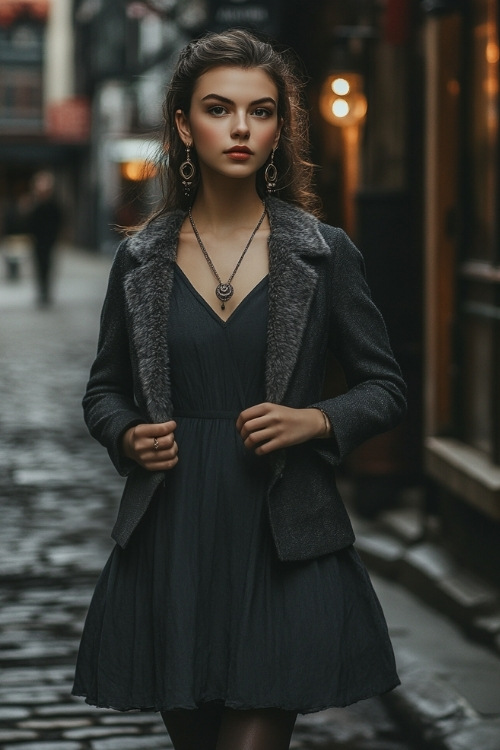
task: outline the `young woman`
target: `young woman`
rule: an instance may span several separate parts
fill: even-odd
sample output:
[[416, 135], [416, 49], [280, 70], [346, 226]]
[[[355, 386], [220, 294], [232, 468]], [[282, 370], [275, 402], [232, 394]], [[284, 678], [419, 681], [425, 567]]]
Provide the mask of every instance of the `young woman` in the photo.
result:
[[[404, 385], [389, 345], [384, 325], [366, 286], [360, 254], [341, 230], [329, 227], [305, 210], [314, 206], [297, 82], [285, 58], [247, 32], [237, 30], [208, 36], [188, 45], [181, 55], [165, 101], [166, 198], [164, 206], [139, 232], [124, 241], [117, 252], [103, 310], [99, 344], [83, 405], [90, 432], [106, 446], [117, 469], [128, 478], [113, 535], [117, 543], [96, 587], [81, 643], [74, 692], [97, 706], [161, 711], [176, 750], [279, 750], [288, 748], [296, 714], [345, 705], [389, 690], [399, 683], [385, 621], [366, 572], [354, 550], [351, 524], [335, 486], [334, 469], [354, 446], [397, 423], [405, 409]], [[346, 376], [347, 392], [325, 400], [321, 394], [328, 348], [338, 357]]]

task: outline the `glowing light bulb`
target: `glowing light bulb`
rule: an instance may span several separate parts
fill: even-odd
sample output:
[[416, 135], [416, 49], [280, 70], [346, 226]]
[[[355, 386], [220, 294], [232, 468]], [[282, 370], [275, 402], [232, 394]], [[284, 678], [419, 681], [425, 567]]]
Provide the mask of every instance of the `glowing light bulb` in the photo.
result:
[[338, 71], [326, 77], [321, 89], [319, 99], [319, 106], [321, 114], [325, 121], [335, 126], [343, 128], [360, 123], [366, 115], [367, 109], [366, 98], [363, 93], [363, 80], [360, 74], [349, 71]]
[[344, 96], [349, 93], [350, 89], [350, 84], [346, 79], [342, 78], [336, 78], [332, 81], [331, 88], [334, 93], [340, 96]]
[[350, 109], [349, 105], [347, 101], [343, 99], [336, 99], [332, 105], [332, 112], [335, 117], [342, 118], [346, 117], [349, 113]]

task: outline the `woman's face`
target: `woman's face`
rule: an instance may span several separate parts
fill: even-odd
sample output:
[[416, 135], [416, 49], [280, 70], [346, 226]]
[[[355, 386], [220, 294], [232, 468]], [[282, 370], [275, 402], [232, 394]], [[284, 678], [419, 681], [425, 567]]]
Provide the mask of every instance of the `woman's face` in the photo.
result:
[[245, 68], [222, 66], [209, 70], [198, 78], [193, 93], [188, 117], [179, 109], [176, 114], [176, 123], [183, 142], [194, 144], [202, 172], [208, 170], [227, 177], [240, 178], [251, 177], [267, 161], [273, 148], [277, 145], [281, 127], [277, 115], [278, 94], [277, 87], [269, 76], [261, 68]]

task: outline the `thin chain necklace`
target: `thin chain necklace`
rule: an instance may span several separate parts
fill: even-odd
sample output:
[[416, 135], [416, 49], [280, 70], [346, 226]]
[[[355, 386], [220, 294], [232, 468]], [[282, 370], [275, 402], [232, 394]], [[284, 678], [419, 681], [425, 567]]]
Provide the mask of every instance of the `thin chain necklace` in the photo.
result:
[[264, 210], [243, 251], [234, 269], [226, 283], [222, 281], [203, 243], [200, 235], [192, 216], [191, 207], [188, 210], [188, 214], [191, 225], [201, 250], [209, 266], [218, 282], [215, 293], [221, 304], [221, 309], [225, 310], [225, 303], [230, 300], [234, 293], [233, 287], [231, 283], [241, 264], [251, 244], [265, 217], [267, 210], [264, 204]]

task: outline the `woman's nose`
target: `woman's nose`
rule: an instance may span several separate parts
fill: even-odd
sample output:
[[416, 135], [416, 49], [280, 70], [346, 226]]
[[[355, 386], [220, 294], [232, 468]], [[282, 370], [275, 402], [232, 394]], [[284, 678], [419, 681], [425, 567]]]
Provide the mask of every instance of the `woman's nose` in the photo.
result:
[[246, 113], [236, 114], [232, 129], [232, 137], [248, 138], [250, 133]]

